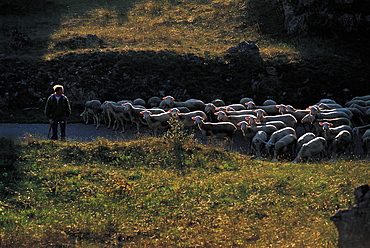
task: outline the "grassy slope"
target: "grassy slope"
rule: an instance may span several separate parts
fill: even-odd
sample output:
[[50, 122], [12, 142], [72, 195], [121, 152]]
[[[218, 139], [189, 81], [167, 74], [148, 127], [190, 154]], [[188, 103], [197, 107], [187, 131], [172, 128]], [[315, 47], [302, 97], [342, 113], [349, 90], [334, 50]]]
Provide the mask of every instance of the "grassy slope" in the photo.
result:
[[[92, 33], [97, 35], [105, 41], [108, 48], [142, 50], [172, 50], [179, 53], [193, 53], [201, 55], [217, 56], [223, 53], [229, 48], [244, 40], [255, 40], [260, 44], [262, 56], [269, 58], [279, 55], [289, 61], [294, 61], [300, 57], [299, 52], [295, 47], [281, 41], [284, 36], [281, 11], [273, 0], [268, 5], [259, 3], [259, 1], [207, 1], [203, 0], [199, 1], [108, 1], [98, 0], [93, 2], [84, 0], [76, 1], [60, 0], [46, 3], [39, 11], [27, 12], [22, 15], [12, 14], [1, 17], [4, 24], [2, 31], [3, 37], [1, 41], [4, 45], [1, 52], [11, 53], [6, 45], [9, 41], [11, 30], [18, 29], [25, 32], [39, 45], [38, 49], [26, 49], [20, 52], [14, 51], [13, 55], [30, 56], [50, 59], [63, 52], [54, 49], [55, 44], [61, 41], [78, 36], [85, 36]], [[325, 48], [318, 52], [325, 53]]]
[[196, 246], [211, 247], [219, 246], [226, 247], [335, 247], [337, 232], [329, 218], [337, 209], [351, 206], [353, 188], [369, 179], [369, 165], [358, 161], [340, 161], [336, 163], [310, 163], [294, 164], [282, 162], [274, 163], [257, 161], [235, 153], [198, 145], [194, 141], [182, 138], [180, 148], [162, 138], [152, 138], [125, 143], [114, 143], [103, 139], [92, 143], [62, 143], [36, 140], [29, 136], [27, 142], [15, 145], [13, 150], [16, 160], [0, 160], [9, 167], [0, 174], [1, 187], [0, 244], [7, 247], [42, 247], [47, 245], [69, 247], [104, 247], [114, 245], [129, 247], [192, 247]]

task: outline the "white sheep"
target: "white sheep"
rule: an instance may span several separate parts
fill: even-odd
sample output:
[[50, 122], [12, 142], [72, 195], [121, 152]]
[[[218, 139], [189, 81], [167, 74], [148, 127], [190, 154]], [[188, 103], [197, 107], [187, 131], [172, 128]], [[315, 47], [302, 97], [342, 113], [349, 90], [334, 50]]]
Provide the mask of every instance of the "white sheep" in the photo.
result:
[[276, 101], [275, 101], [271, 99], [268, 99], [263, 102], [263, 106], [276, 105], [277, 104]]
[[253, 138], [251, 142], [251, 151], [253, 155], [253, 152], [256, 156], [256, 159], [262, 159], [262, 151], [268, 138], [268, 136], [266, 132], [262, 131], [258, 131]]
[[[142, 122], [142, 116], [140, 113], [144, 110], [146, 109], [142, 108], [139, 108], [135, 107], [130, 103], [124, 103], [126, 104], [122, 104], [122, 105], [129, 115], [131, 122], [136, 124], [137, 130], [135, 131], [140, 132], [140, 125], [145, 123]], [[163, 109], [162, 111], [164, 111]]]
[[346, 130], [342, 130], [336, 135], [333, 142], [333, 146], [332, 153], [333, 161], [337, 161], [335, 160], [342, 154], [346, 152], [348, 152], [352, 142], [352, 134]]
[[[353, 138], [353, 130], [350, 126], [346, 125], [342, 125], [337, 127], [332, 127], [333, 125], [327, 122], [322, 122], [324, 123], [319, 123], [322, 127], [323, 130], [322, 135], [326, 140], [327, 142], [327, 154], [330, 154], [331, 148], [336, 135], [338, 135], [338, 133], [344, 130], [348, 131], [351, 135]], [[351, 145], [354, 144], [354, 141], [352, 137], [351, 144]]]
[[205, 103], [205, 107], [204, 112], [205, 112], [207, 116], [207, 120], [211, 122], [216, 122], [217, 120], [217, 116], [214, 114], [218, 111], [216, 111], [217, 106], [215, 104], [211, 103], [207, 103], [206, 105]]
[[344, 107], [348, 107], [352, 105], [352, 104], [356, 104], [360, 106], [366, 106], [366, 102], [364, 100], [360, 99], [353, 99], [349, 101], [347, 101], [344, 105]]
[[302, 120], [304, 116], [305, 116], [310, 113], [310, 111], [306, 109], [305, 110], [301, 109], [296, 109], [292, 106], [291, 105], [287, 105], [286, 108], [286, 113], [292, 114], [297, 120], [297, 122], [301, 123]]
[[114, 119], [113, 113], [111, 111], [107, 105], [112, 104], [116, 104], [117, 106], [117, 103], [112, 101], [106, 101], [101, 105], [102, 111], [102, 115], [105, 123], [108, 129], [109, 128], [110, 128], [112, 123], [112, 119]]
[[370, 129], [368, 129], [368, 131], [367, 129], [363, 135], [362, 134], [361, 140], [362, 146], [364, 153], [365, 158], [369, 158], [370, 156]]
[[125, 108], [125, 107], [116, 103], [107, 103], [105, 106], [105, 108], [108, 113], [113, 115], [114, 121], [112, 128], [113, 130], [118, 131], [120, 125], [122, 126], [122, 130], [121, 133], [124, 133], [126, 129], [128, 124], [131, 123], [131, 119], [129, 114]]
[[131, 122], [136, 124], [136, 131], [139, 132], [140, 132], [140, 126], [143, 125], [147, 125], [147, 123], [142, 117], [141, 111], [147, 110], [151, 112], [153, 114], [158, 114], [166, 112], [162, 109], [158, 108], [153, 108], [147, 109], [140, 107], [136, 107], [130, 103], [126, 103], [122, 105], [128, 113], [130, 117]]
[[175, 116], [176, 116], [179, 121], [183, 124], [182, 129], [184, 129], [184, 127], [193, 127], [195, 124], [193, 119], [191, 118], [198, 116], [203, 117], [201, 118], [206, 119], [207, 117], [207, 116], [203, 111], [199, 110], [193, 111], [186, 113], [181, 113], [179, 109], [177, 108], [173, 108], [168, 111], [174, 114], [172, 115]]
[[364, 122], [366, 123], [370, 123], [370, 108], [365, 112], [364, 117]]
[[370, 95], [366, 95], [362, 96], [357, 96], [352, 99], [353, 100], [358, 100], [369, 101], [370, 99]]
[[308, 132], [302, 135], [302, 136], [298, 138], [297, 142], [297, 146], [296, 146], [298, 153], [299, 151], [303, 145], [303, 144], [307, 143], [313, 139], [317, 137], [314, 133], [310, 132]]
[[288, 127], [295, 127], [297, 123], [297, 120], [293, 115], [289, 114], [281, 114], [283, 115], [267, 116], [263, 116], [262, 118], [262, 122], [264, 123], [272, 121], [281, 121], [285, 123]]
[[159, 107], [160, 101], [161, 103], [161, 98], [156, 96], [152, 96], [154, 97], [150, 97], [147, 102], [147, 108], [150, 108]]
[[157, 136], [158, 134], [158, 130], [164, 130], [169, 128], [169, 124], [168, 122], [171, 117], [172, 117], [172, 113], [168, 112], [166, 112], [158, 114], [154, 114], [150, 111], [148, 110], [141, 111], [141, 113], [143, 115], [143, 119], [145, 119], [148, 125], [148, 126], [152, 131], [154, 136]]
[[353, 128], [353, 130], [354, 134], [359, 135], [360, 133], [364, 133], [365, 131], [370, 129], [370, 124], [366, 125], [365, 125]]
[[132, 103], [134, 105], [140, 105], [144, 107], [146, 106], [146, 101], [144, 99], [140, 98], [137, 98], [133, 100]]
[[253, 102], [253, 99], [248, 97], [243, 97], [245, 98], [241, 98], [239, 102], [241, 104], [246, 105], [246, 103], [251, 102]]
[[103, 111], [101, 105], [102, 105], [100, 101], [98, 100], [90, 100], [85, 103], [85, 108], [82, 114], [81, 115], [83, 118], [85, 122], [85, 124], [88, 124], [89, 119], [89, 115], [92, 115], [93, 117], [93, 123], [97, 130], [100, 125], [100, 123], [101, 115]]
[[291, 157], [294, 154], [296, 142], [297, 142], [297, 138], [295, 134], [288, 134], [279, 139], [274, 145], [274, 153], [273, 157], [272, 162], [277, 162], [278, 160], [278, 156], [284, 154], [288, 153]]
[[311, 115], [307, 114], [307, 115], [303, 117], [301, 121], [303, 125], [304, 124], [308, 124], [312, 125], [315, 129], [315, 131], [314, 131], [316, 135], [320, 136], [322, 132], [322, 126], [318, 123], [328, 122], [332, 124], [332, 127], [337, 127], [343, 125], [353, 126], [350, 120], [348, 118], [342, 117], [331, 119], [318, 119]]
[[296, 136], [296, 132], [293, 128], [289, 127], [287, 127], [282, 129], [281, 129], [274, 132], [270, 137], [268, 141], [267, 143], [266, 141], [266, 145], [269, 147], [273, 146], [279, 139], [287, 135], [291, 134]]
[[327, 141], [322, 137], [317, 137], [304, 144], [302, 146], [297, 156], [292, 162], [293, 163], [298, 163], [305, 159], [309, 160], [313, 157], [320, 154], [324, 153], [325, 150], [327, 145]]
[[165, 96], [167, 97], [163, 97], [163, 101], [161, 103], [160, 107], [164, 109], [169, 109], [179, 107], [186, 107], [191, 111], [200, 110], [204, 111], [205, 105], [206, 104], [202, 101], [197, 99], [190, 99], [184, 102], [179, 102], [175, 101], [175, 98], [171, 96]]
[[320, 103], [327, 104], [337, 104], [335, 100], [331, 99], [323, 99], [319, 100], [319, 102], [315, 105], [319, 105]]
[[233, 140], [236, 129], [237, 129], [235, 125], [229, 122], [219, 122], [215, 123], [209, 122], [204, 122], [204, 118], [203, 118], [199, 116], [195, 116], [197, 117], [193, 117], [193, 119], [195, 123], [198, 127], [202, 134], [202, 139], [204, 140], [207, 136], [212, 138], [213, 137], [225, 137], [229, 140], [230, 148], [233, 144]]
[[254, 115], [228, 115], [223, 111], [218, 111], [218, 112], [214, 114], [217, 115], [217, 119], [218, 121], [234, 123], [233, 124], [236, 126], [239, 122], [244, 121], [246, 117], [250, 117]]
[[275, 115], [279, 114], [279, 108], [276, 107], [276, 105], [261, 106], [257, 106], [253, 101], [250, 101], [245, 104], [247, 109], [262, 109], [269, 115]]
[[343, 108], [343, 106], [339, 104], [335, 103], [336, 104], [332, 103], [318, 103], [315, 105], [318, 105], [320, 109], [328, 109], [326, 110], [330, 109], [328, 110], [333, 109], [338, 109]]
[[237, 111], [246, 110], [246, 107], [244, 105], [240, 104], [231, 104], [227, 105], [217, 106], [215, 104], [211, 103], [212, 104], [215, 106], [216, 110], [229, 111]]
[[251, 141], [258, 131], [264, 131], [268, 136], [269, 138], [275, 131], [279, 130], [274, 126], [273, 125], [253, 126], [249, 125], [247, 121], [242, 121], [238, 123], [237, 122], [237, 126], [241, 128], [240, 129], [242, 132], [244, 138], [247, 142], [248, 153], [249, 152], [250, 154], [251, 148], [250, 150], [251, 145]]
[[271, 121], [263, 123], [257, 123], [257, 118], [255, 117], [247, 117], [245, 118], [250, 126], [258, 126], [271, 125], [275, 126], [278, 130], [284, 128], [288, 126], [283, 122], [281, 121]]
[[312, 106], [308, 109], [310, 110], [310, 115], [312, 115], [319, 119], [332, 119], [336, 118], [343, 117], [350, 119], [350, 116], [346, 113], [342, 111], [339, 111], [323, 112], [316, 106]]
[[213, 99], [211, 103], [215, 106], [218, 107], [225, 106], [226, 105], [224, 101], [220, 99], [214, 99], [214, 101]]
[[246, 109], [245, 105], [240, 104], [236, 103], [227, 105], [226, 106], [234, 109], [235, 111], [246, 110]]

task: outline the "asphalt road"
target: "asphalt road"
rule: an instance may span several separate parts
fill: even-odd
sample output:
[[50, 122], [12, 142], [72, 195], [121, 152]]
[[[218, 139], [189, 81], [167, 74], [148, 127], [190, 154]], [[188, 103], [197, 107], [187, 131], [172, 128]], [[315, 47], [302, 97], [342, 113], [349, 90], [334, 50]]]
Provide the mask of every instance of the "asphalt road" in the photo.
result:
[[[106, 138], [112, 140], [123, 139], [126, 137], [110, 129], [104, 127], [100, 127], [97, 131], [92, 124], [87, 125], [80, 123], [77, 124], [67, 124], [66, 135], [68, 140], [83, 141], [93, 141], [100, 137]], [[21, 140], [30, 135], [38, 139], [47, 139], [48, 135], [49, 128], [49, 124], [28, 124], [6, 123], [0, 123], [0, 137], [4, 137], [13, 139], [17, 140]]]

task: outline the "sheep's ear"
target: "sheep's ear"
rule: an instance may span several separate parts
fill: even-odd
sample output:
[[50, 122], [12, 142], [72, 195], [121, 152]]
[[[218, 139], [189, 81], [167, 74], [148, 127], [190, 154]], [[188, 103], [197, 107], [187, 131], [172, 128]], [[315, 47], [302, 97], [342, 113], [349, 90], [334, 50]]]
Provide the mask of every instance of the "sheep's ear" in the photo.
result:
[[240, 122], [236, 124], [239, 126], [242, 125], [242, 122]]
[[217, 111], [221, 109], [218, 107], [214, 109], [217, 110]]
[[140, 114], [144, 114], [145, 112], [146, 111], [141, 111]]
[[195, 118], [197, 117], [192, 117], [193, 120], [197, 119]]
[[246, 120], [249, 120], [251, 118], [249, 117], [245, 117]]
[[276, 105], [276, 108], [280, 108], [280, 105]]
[[331, 123], [329, 123], [330, 128], [332, 126], [334, 125]]
[[324, 124], [325, 123], [319, 122], [319, 125], [323, 126]]

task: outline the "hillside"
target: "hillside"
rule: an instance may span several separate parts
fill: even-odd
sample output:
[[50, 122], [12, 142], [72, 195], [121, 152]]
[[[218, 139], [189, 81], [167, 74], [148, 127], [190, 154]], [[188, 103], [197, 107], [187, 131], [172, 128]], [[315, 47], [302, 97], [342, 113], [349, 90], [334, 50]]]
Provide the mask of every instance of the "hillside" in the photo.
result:
[[[26, 9], [9, 1], [8, 11], [1, 17], [3, 22], [0, 57], [0, 103], [2, 107], [0, 111], [3, 121], [17, 121], [15, 113], [22, 112], [40, 122], [44, 104], [53, 84], [63, 84], [73, 105], [76, 120], [86, 100], [97, 99], [102, 101], [140, 98], [147, 99], [152, 96], [172, 95], [179, 100], [197, 98], [207, 102], [219, 97], [229, 103], [237, 102], [243, 97], [251, 97], [259, 104], [269, 98], [301, 108], [313, 103], [322, 98], [333, 98], [341, 104], [355, 96], [370, 94], [368, 83], [370, 78], [368, 50], [363, 40], [355, 35], [353, 40], [335, 34], [288, 34], [284, 26], [284, 11], [277, 1], [271, 1], [263, 7], [258, 1], [144, 1], [140, 2], [130, 1], [123, 5], [120, 1], [113, 1], [109, 4], [97, 1], [92, 4], [88, 1], [50, 1], [37, 0]], [[248, 40], [253, 40], [260, 50], [249, 50]]]

